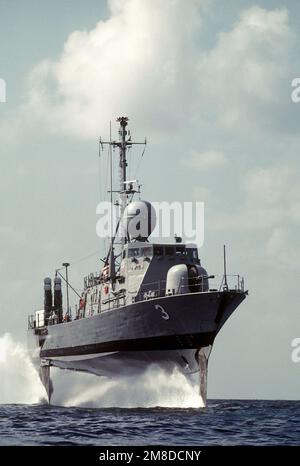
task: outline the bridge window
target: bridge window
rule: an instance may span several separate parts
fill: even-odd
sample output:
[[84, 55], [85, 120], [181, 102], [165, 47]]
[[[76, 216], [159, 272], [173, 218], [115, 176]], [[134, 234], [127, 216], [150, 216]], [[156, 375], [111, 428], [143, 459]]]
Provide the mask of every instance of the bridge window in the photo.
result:
[[163, 256], [163, 247], [161, 246], [154, 246], [154, 255], [157, 256]]
[[168, 256], [173, 256], [175, 253], [175, 248], [172, 246], [166, 246], [165, 249], [165, 254]]
[[198, 252], [196, 248], [187, 248], [187, 253], [190, 259], [194, 260], [198, 260]]
[[140, 249], [138, 248], [132, 248], [128, 250], [128, 256], [131, 257], [135, 257], [140, 256]]
[[176, 255], [178, 256], [182, 256], [186, 255], [186, 251], [185, 246], [176, 246]]
[[152, 256], [152, 247], [144, 247], [142, 248], [141, 249], [141, 255], [145, 257], [150, 256]]

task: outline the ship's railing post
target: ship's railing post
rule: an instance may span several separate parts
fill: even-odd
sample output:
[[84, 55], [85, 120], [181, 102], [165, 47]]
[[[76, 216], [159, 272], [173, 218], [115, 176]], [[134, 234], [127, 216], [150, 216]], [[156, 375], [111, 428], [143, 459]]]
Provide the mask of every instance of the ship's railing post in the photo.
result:
[[224, 275], [223, 274], [222, 279], [219, 287], [219, 291], [221, 291], [223, 286], [224, 279]]
[[33, 315], [29, 315], [28, 318], [28, 327], [29, 329], [33, 329], [34, 327], [34, 317]]
[[219, 287], [219, 291], [225, 291], [232, 290], [244, 292], [244, 278], [238, 274], [234, 274], [230, 275], [227, 275], [226, 279], [230, 279], [225, 283], [225, 278], [223, 274], [222, 279]]

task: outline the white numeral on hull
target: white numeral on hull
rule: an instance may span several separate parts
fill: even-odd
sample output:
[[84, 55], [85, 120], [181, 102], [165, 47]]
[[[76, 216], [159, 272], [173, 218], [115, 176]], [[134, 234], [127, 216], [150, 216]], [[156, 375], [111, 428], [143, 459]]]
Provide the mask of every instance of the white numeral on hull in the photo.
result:
[[155, 309], [161, 311], [161, 317], [165, 320], [169, 320], [170, 318], [170, 316], [169, 315], [161, 305], [155, 305]]

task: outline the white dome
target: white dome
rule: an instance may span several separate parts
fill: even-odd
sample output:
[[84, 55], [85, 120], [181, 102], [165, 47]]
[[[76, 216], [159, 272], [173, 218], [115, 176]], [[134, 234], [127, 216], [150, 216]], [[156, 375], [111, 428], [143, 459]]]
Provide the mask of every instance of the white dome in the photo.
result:
[[123, 223], [123, 232], [125, 236], [129, 235], [130, 239], [134, 239], [145, 240], [149, 237], [155, 228], [156, 224], [156, 213], [153, 207], [150, 202], [146, 201], [136, 201], [129, 204], [126, 208], [124, 212]]

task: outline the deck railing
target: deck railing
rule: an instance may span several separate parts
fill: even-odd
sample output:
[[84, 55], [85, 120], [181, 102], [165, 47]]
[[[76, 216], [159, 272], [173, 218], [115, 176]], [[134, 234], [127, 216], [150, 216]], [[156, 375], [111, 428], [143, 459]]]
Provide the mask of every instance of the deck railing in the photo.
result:
[[[142, 284], [138, 292], [132, 292], [132, 303], [137, 302], [154, 299], [160, 297], [197, 292], [220, 292], [224, 291], [245, 292], [244, 278], [239, 275], [215, 275], [213, 276], [201, 276], [190, 278], [182, 278], [177, 289], [166, 290], [166, 280], [160, 280], [153, 282]], [[92, 304], [92, 309], [86, 309], [83, 316], [79, 316], [78, 310], [76, 313], [76, 319], [88, 317], [96, 314], [125, 306], [128, 302], [124, 290], [116, 295], [111, 295], [99, 303], [99, 299]], [[37, 314], [28, 316], [28, 329], [39, 329], [41, 326], [38, 320], [40, 316]], [[59, 322], [49, 322], [49, 319], [46, 325], [52, 325]]]
[[168, 295], [174, 295], [193, 292], [192, 290], [199, 292], [222, 291], [229, 291], [244, 292], [244, 278], [239, 275], [215, 275], [213, 276], [201, 276], [190, 278], [184, 278], [183, 276], [177, 288], [178, 289], [166, 290], [166, 280], [161, 280], [146, 284], [142, 284], [138, 293], [135, 298], [135, 302], [139, 301], [152, 299]]

